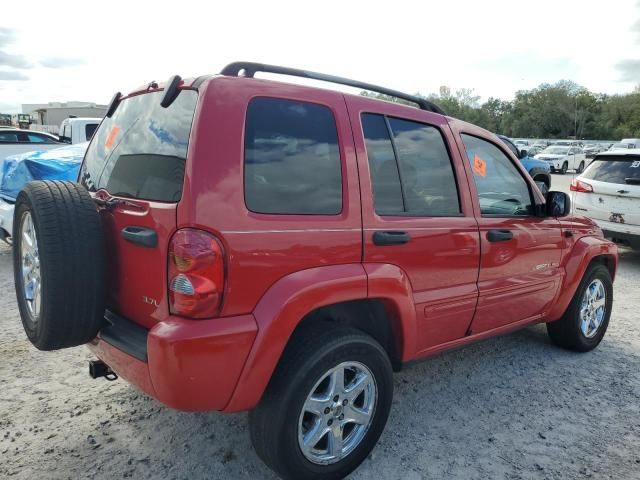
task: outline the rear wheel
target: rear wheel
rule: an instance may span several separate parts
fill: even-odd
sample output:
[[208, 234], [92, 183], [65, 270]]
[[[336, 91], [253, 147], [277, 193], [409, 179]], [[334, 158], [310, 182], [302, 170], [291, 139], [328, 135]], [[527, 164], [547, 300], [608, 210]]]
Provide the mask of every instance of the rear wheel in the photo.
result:
[[294, 339], [286, 351], [259, 406], [249, 413], [251, 439], [257, 453], [266, 464], [285, 479], [336, 479], [345, 477], [360, 464], [374, 447], [386, 423], [392, 399], [393, 389], [392, 367], [385, 350], [373, 339], [357, 330], [327, 324], [327, 328], [314, 329]]
[[611, 313], [613, 301], [613, 290], [611, 276], [608, 269], [599, 263], [588, 268], [566, 312], [560, 320], [547, 324], [548, 333], [554, 343], [566, 349], [582, 352], [590, 351], [598, 345], [604, 336], [607, 329]]
[[578, 175], [584, 171], [585, 162], [583, 161], [581, 161], [577, 170]]
[[104, 306], [104, 265], [103, 242], [100, 220], [95, 205], [87, 191], [77, 183], [54, 181], [37, 181], [28, 183], [18, 196], [15, 207], [13, 227], [14, 246], [13, 250], [14, 276], [18, 305], [24, 329], [29, 339], [40, 350], [52, 350], [79, 345], [89, 341], [96, 336], [103, 320]]

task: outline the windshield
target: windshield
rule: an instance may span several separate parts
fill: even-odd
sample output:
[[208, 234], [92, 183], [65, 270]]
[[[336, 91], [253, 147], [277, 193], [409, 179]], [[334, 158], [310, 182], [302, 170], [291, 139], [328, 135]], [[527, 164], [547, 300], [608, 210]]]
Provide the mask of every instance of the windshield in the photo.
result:
[[632, 144], [622, 143], [616, 143], [610, 148], [615, 149], [628, 149], [633, 148], [633, 146]]
[[571, 147], [552, 146], [545, 149], [542, 153], [547, 154], [562, 155], [566, 155]]
[[96, 132], [87, 152], [80, 174], [81, 181], [91, 191], [105, 189], [112, 195], [155, 201], [176, 202], [181, 199], [187, 150], [198, 94], [192, 90], [183, 90], [167, 109], [160, 105], [164, 92], [156, 92], [138, 95], [123, 100], [111, 118], [106, 117]]

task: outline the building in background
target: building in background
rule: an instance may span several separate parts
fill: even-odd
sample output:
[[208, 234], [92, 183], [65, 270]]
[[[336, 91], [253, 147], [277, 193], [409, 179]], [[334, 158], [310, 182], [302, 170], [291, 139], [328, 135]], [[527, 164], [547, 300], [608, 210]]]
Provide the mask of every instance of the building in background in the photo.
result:
[[106, 114], [107, 106], [89, 102], [69, 101], [71, 102], [50, 102], [46, 104], [22, 104], [22, 113], [30, 115], [32, 120], [32, 128], [50, 131], [57, 134], [57, 129], [63, 120], [70, 117], [94, 117], [101, 118]]

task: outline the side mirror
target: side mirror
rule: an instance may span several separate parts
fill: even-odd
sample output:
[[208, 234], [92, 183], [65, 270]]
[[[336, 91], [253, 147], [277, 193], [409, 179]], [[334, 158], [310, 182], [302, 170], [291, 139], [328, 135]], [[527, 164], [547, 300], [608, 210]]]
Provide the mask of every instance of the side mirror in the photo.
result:
[[527, 157], [528, 153], [529, 152], [525, 149], [523, 149], [519, 151], [520, 153], [519, 158], [521, 159]]
[[569, 215], [571, 208], [571, 203], [569, 195], [563, 192], [553, 191], [549, 191], [546, 195], [546, 210], [547, 216], [554, 217], [563, 217]]

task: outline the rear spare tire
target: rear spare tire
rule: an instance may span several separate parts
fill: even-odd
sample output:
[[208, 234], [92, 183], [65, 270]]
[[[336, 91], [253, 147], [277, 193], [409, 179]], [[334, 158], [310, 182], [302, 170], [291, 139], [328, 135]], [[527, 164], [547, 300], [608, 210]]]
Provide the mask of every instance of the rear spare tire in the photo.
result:
[[30, 341], [40, 350], [53, 350], [80, 345], [88, 342], [96, 336], [103, 322], [105, 302], [105, 262], [102, 229], [96, 206], [86, 189], [77, 183], [58, 181], [35, 181], [27, 184], [18, 196], [15, 207], [13, 229], [14, 246], [13, 250], [14, 276], [18, 305], [23, 326]]

